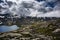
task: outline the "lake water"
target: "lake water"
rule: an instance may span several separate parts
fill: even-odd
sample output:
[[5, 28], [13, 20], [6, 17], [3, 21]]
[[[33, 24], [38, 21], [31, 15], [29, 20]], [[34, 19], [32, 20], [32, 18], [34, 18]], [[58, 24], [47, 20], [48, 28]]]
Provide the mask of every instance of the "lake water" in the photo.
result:
[[6, 32], [13, 31], [19, 29], [19, 27], [17, 27], [17, 25], [8, 26], [4, 25], [2, 26], [0, 26], [0, 32]]

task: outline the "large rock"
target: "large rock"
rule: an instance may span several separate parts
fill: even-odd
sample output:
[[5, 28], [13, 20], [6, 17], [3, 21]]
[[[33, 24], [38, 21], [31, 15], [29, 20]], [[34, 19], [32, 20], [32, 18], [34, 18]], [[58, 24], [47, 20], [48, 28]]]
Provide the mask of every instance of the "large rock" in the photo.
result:
[[21, 34], [17, 33], [5, 33], [1, 35], [0, 36], [1, 37], [8, 36], [12, 37], [19, 36], [23, 36]]
[[54, 34], [60, 34], [60, 29], [57, 29], [52, 32]]

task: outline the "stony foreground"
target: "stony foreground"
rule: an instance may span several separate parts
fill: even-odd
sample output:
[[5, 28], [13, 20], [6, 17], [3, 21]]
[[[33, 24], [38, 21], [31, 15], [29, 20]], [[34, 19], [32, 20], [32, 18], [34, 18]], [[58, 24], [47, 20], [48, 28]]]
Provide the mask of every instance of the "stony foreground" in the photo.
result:
[[31, 20], [33, 19], [23, 19], [25, 20], [21, 19], [21, 21], [18, 20], [16, 24], [20, 27], [19, 29], [14, 31], [2, 33], [0, 33], [0, 40], [60, 40], [60, 19], [58, 19], [46, 21], [40, 20], [38, 19], [34, 20], [36, 19]]

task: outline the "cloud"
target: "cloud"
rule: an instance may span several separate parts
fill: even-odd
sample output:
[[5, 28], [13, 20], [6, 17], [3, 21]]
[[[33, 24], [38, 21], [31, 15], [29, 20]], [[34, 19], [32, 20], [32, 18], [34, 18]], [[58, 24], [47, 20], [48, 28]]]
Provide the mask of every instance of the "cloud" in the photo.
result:
[[[60, 17], [60, 11], [59, 13], [60, 9], [60, 2], [59, 2], [56, 0], [46, 0], [38, 2], [34, 0], [8, 0], [6, 1], [4, 0], [4, 3], [0, 3], [1, 11], [0, 9], [0, 14], [4, 14], [8, 13], [15, 16], [16, 15], [19, 17], [24, 16], [24, 17], [28, 16], [35, 17]], [[53, 2], [55, 4], [53, 8], [50, 6], [49, 5], [51, 4], [47, 4]]]
[[45, 0], [48, 2], [56, 2], [58, 0]]
[[44, 14], [36, 16], [39, 17], [60, 17], [60, 11], [51, 11], [53, 12], [48, 12]]

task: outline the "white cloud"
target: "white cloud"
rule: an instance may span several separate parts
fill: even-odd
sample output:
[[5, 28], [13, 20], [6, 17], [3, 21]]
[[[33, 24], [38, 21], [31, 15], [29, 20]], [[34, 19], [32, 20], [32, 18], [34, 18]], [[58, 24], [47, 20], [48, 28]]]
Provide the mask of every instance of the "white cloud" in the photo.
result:
[[48, 12], [44, 14], [41, 14], [40, 16], [40, 14], [36, 17], [60, 17], [60, 11], [51, 11], [53, 12]]
[[45, 14], [46, 17], [60, 17], [60, 10], [56, 10], [58, 11], [53, 11]]
[[[5, 14], [5, 13], [9, 13], [13, 15], [18, 15], [18, 16], [31, 16], [31, 17], [60, 17], [60, 12], [59, 12], [60, 11], [59, 7], [60, 8], [60, 4], [58, 3], [56, 4], [56, 6], [53, 8], [52, 7], [46, 7], [47, 3], [46, 1], [41, 1], [41, 2], [38, 2], [33, 0], [8, 0], [8, 1], [12, 1], [13, 2], [12, 6], [10, 8], [9, 6], [8, 3], [5, 5], [5, 3], [0, 4], [0, 6], [2, 6], [3, 8], [1, 8], [1, 10], [2, 12], [0, 12], [0, 14]], [[47, 0], [48, 2], [51, 2], [52, 0]], [[53, 0], [54, 3], [56, 0]], [[5, 8], [4, 10], [3, 8]], [[14, 3], [14, 2], [16, 2]], [[16, 4], [15, 4], [16, 3]], [[54, 10], [53, 10], [54, 9]]]
[[16, 2], [17, 4], [22, 2], [23, 1], [28, 1], [26, 2], [30, 1], [33, 2], [35, 0], [6, 0], [9, 1]]

